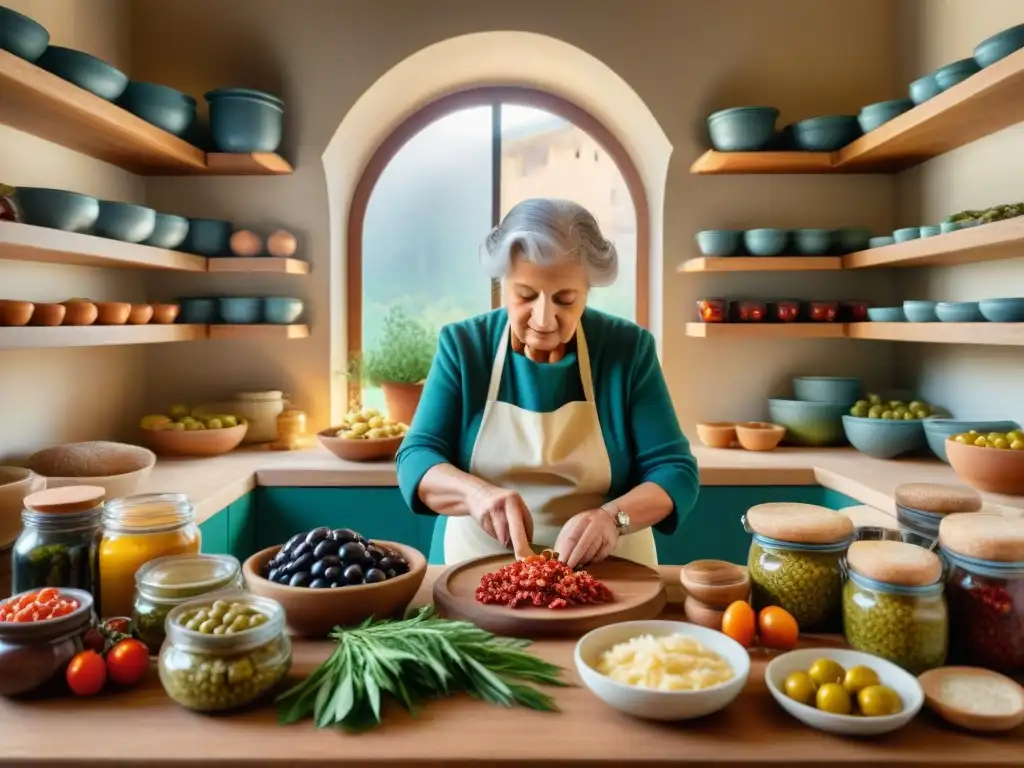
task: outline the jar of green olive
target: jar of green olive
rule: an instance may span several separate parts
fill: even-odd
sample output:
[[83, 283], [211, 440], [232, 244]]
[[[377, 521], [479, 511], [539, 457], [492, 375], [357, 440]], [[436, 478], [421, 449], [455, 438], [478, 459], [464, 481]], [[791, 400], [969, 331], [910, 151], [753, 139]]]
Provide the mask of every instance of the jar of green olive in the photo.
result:
[[133, 609], [133, 623], [139, 637], [148, 647], [152, 656], [158, 654], [165, 638], [165, 622], [170, 611], [177, 606], [197, 598], [226, 590], [233, 591], [241, 590], [244, 586], [239, 560], [229, 555], [175, 555], [152, 560], [138, 570], [135, 577], [136, 587]]
[[238, 591], [211, 596], [179, 605], [167, 614], [166, 639], [160, 653], [158, 667], [160, 680], [168, 696], [182, 706], [199, 712], [219, 712], [242, 708], [268, 697], [289, 672], [291, 664], [291, 643], [285, 631], [285, 611], [276, 601]]
[[944, 593], [942, 560], [934, 553], [917, 545], [895, 541], [856, 541], [849, 549], [847, 558], [848, 578], [843, 591], [843, 610], [844, 632], [847, 642], [855, 649], [882, 657], [916, 675], [944, 665], [948, 653], [949, 620]]
[[824, 507], [798, 503], [769, 503], [752, 507], [743, 518], [744, 527], [753, 535], [748, 560], [752, 605], [758, 611], [769, 605], [781, 606], [796, 618], [801, 632], [820, 631], [838, 631], [841, 624], [841, 598], [843, 582], [843, 560], [855, 533], [851, 518]]

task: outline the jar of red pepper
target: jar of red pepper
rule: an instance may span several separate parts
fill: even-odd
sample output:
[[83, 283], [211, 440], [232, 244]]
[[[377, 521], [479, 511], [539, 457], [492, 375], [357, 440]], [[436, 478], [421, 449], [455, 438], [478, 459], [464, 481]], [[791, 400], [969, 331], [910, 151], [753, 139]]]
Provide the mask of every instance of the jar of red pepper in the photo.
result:
[[948, 563], [946, 593], [950, 617], [950, 655], [954, 663], [979, 666], [1010, 674], [1024, 671], [1024, 514], [976, 512], [948, 515], [940, 524], [939, 539], [942, 552]]

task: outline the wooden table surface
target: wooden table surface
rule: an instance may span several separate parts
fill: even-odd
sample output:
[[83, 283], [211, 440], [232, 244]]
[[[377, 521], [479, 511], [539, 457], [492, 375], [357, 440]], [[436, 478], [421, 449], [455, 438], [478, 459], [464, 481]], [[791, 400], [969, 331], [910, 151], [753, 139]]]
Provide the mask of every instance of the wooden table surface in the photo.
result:
[[[727, 710], [700, 720], [673, 724], [646, 723], [612, 710], [582, 686], [555, 691], [561, 714], [497, 708], [461, 696], [428, 704], [415, 721], [399, 709], [390, 709], [381, 728], [359, 735], [317, 730], [309, 723], [278, 727], [272, 705], [240, 715], [205, 716], [188, 712], [165, 697], [154, 672], [139, 689], [84, 700], [0, 701], [0, 765], [63, 766], [179, 766], [183, 763], [276, 766], [347, 764], [357, 766], [461, 766], [479, 764], [574, 766], [620, 761], [633, 765], [800, 766], [860, 765], [871, 761], [900, 766], [1003, 766], [1024, 764], [1024, 728], [999, 736], [981, 737], [957, 730], [924, 711], [908, 727], [882, 738], [860, 740], [835, 737], [813, 730], [790, 717], [773, 701], [763, 681], [765, 658], [757, 653], [745, 691]], [[295, 642], [293, 674], [307, 674], [329, 654], [328, 642]], [[540, 656], [566, 667], [570, 681], [579, 683], [573, 668], [571, 641], [543, 641], [533, 647]], [[662, 568], [670, 589], [669, 617], [680, 617], [677, 567]], [[430, 585], [440, 569], [432, 568], [416, 600], [419, 605], [429, 601]], [[807, 638], [806, 645], [837, 645], [837, 638]]]

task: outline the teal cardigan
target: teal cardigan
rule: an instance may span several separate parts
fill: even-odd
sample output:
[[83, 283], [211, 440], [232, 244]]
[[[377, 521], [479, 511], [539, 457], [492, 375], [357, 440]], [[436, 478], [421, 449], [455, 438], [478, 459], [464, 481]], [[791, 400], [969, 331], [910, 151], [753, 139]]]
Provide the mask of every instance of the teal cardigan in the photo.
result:
[[[589, 349], [597, 409], [611, 466], [612, 479], [608, 499], [617, 498], [643, 482], [653, 482], [665, 490], [675, 504], [672, 512], [655, 529], [670, 535], [695, 504], [699, 489], [698, 467], [678, 423], [650, 333], [634, 323], [588, 308], [581, 318]], [[398, 486], [413, 512], [434, 515], [417, 496], [418, 487], [425, 473], [435, 465], [449, 463], [467, 472], [485, 405], [493, 360], [499, 345], [511, 349], [505, 331], [508, 320], [506, 309], [498, 309], [442, 328], [438, 348], [416, 414], [396, 458]], [[509, 351], [497, 399], [536, 412], [550, 412], [569, 402], [585, 400], [574, 343], [558, 363], [539, 363]]]

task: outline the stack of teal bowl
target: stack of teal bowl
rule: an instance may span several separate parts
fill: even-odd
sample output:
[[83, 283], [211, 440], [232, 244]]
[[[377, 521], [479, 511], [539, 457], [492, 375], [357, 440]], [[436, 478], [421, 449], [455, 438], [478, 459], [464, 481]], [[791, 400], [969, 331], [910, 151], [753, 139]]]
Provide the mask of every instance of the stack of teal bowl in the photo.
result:
[[713, 257], [727, 257], [745, 255], [764, 257], [778, 256], [791, 252], [796, 255], [811, 256], [821, 256], [831, 254], [846, 254], [868, 249], [872, 233], [867, 227], [845, 227], [837, 229], [813, 228], [784, 229], [778, 228], [761, 228], [745, 230], [704, 230], [696, 233], [695, 238], [702, 255]]
[[868, 320], [874, 322], [898, 322], [927, 323], [936, 322], [959, 323], [977, 322], [1018, 323], [1024, 322], [1024, 297], [1008, 297], [987, 299], [975, 301], [940, 302], [928, 300], [908, 300], [898, 307], [873, 307], [868, 309]]
[[850, 377], [813, 376], [793, 378], [794, 399], [768, 399], [770, 421], [787, 429], [785, 442], [792, 445], [811, 447], [823, 447], [839, 445], [845, 442], [843, 417], [860, 397], [862, 392], [861, 379]]
[[218, 324], [247, 325], [258, 324], [289, 325], [298, 321], [305, 307], [302, 299], [287, 297], [187, 297], [179, 300], [181, 310], [177, 322], [185, 324]]

